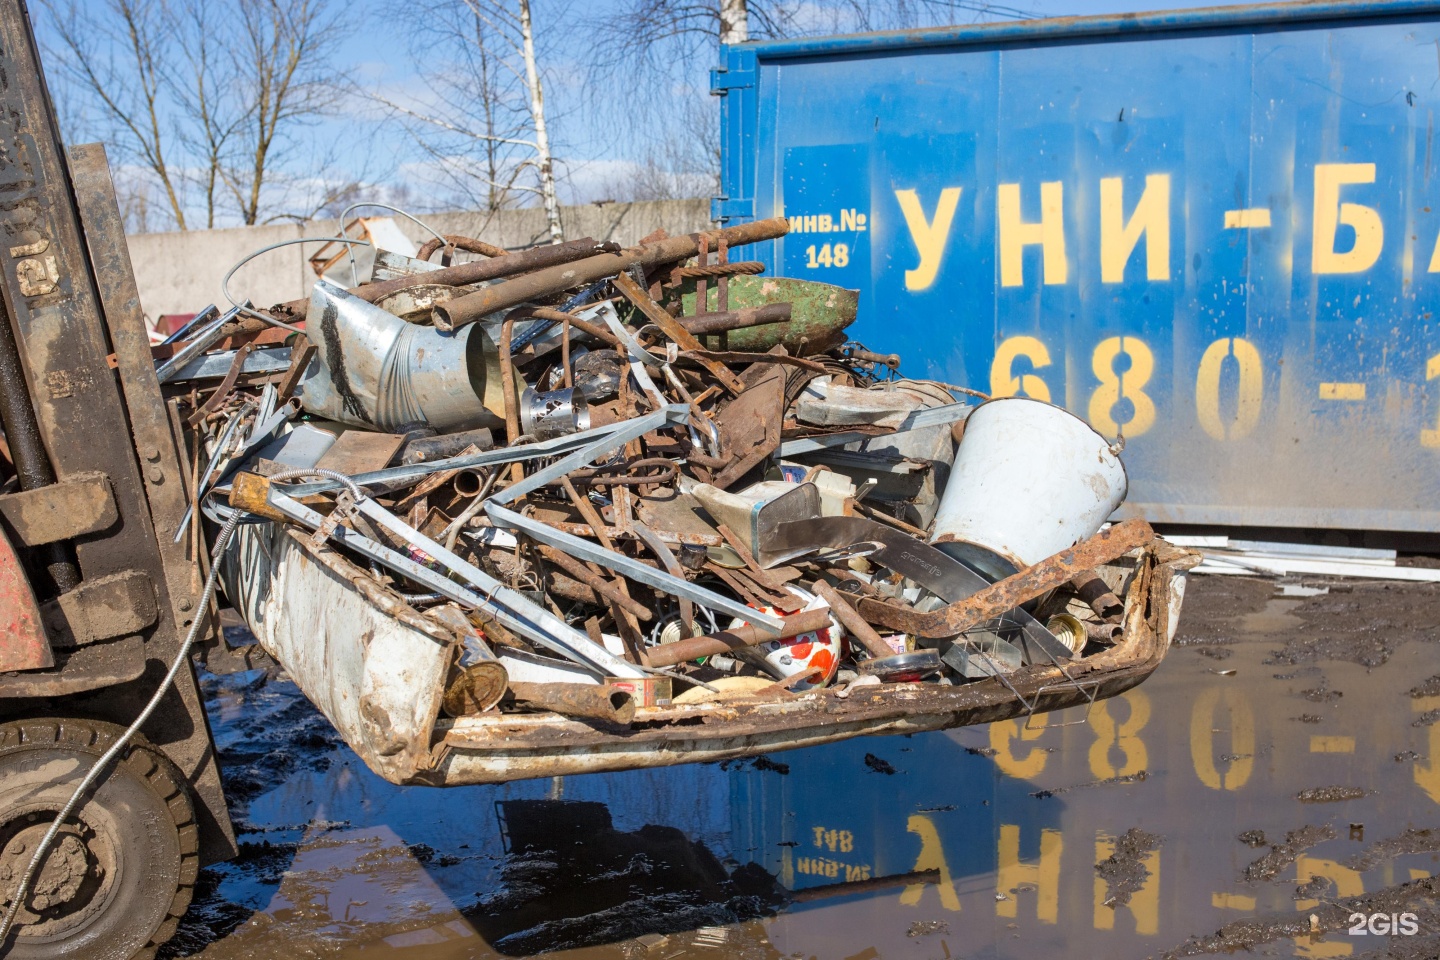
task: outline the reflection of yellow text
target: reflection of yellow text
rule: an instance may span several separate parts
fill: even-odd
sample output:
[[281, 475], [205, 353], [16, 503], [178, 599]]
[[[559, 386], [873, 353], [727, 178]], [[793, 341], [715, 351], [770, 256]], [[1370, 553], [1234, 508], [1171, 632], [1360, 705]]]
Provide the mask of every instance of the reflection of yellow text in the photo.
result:
[[927, 218], [916, 190], [911, 189], [894, 191], [914, 244], [919, 254], [919, 264], [914, 270], [905, 270], [905, 282], [907, 290], [918, 291], [927, 289], [934, 283], [940, 268], [954, 216], [962, 191], [962, 187], [946, 187], [941, 192], [933, 217]]
[[[1426, 760], [1414, 762], [1414, 778], [1416, 783], [1434, 803], [1440, 804], [1440, 722], [1428, 725], [1428, 748]], [[1411, 701], [1415, 710], [1425, 712], [1440, 708], [1440, 698], [1419, 698]]]
[[1037, 223], [1022, 220], [1020, 184], [1016, 183], [1001, 183], [998, 188], [998, 238], [1001, 284], [1004, 288], [1023, 285], [1023, 253], [1026, 246], [1039, 244], [1042, 248], [1042, 268], [1043, 284], [1065, 284], [1068, 269], [1063, 221], [1063, 184], [1059, 180], [1041, 183], [1041, 219]]
[[[913, 868], [915, 872], [938, 870], [940, 874], [940, 881], [936, 886], [942, 907], [949, 911], [959, 911], [961, 907], [944, 853], [938, 832], [930, 817], [912, 813], [907, 824], [907, 830], [920, 838], [921, 849]], [[901, 894], [900, 903], [909, 906], [919, 905], [928, 884], [917, 883], [907, 885]]]
[[1006, 339], [998, 346], [991, 366], [990, 392], [993, 397], [1009, 397], [1022, 393], [1031, 398], [1050, 402], [1051, 394], [1045, 381], [1036, 374], [1013, 375], [1012, 368], [1016, 359], [1024, 356], [1036, 369], [1049, 366], [1051, 362], [1048, 350], [1042, 341], [1032, 336], [1014, 336]]
[[[1337, 898], [1359, 897], [1364, 893], [1363, 882], [1360, 873], [1330, 860], [1302, 855], [1297, 858], [1296, 884], [1303, 885], [1318, 877], [1328, 878], [1334, 884], [1324, 895], [1327, 901]], [[1353, 951], [1351, 944], [1343, 943], [1313, 942], [1309, 936], [1295, 937], [1296, 957], [1315, 958], [1331, 958], [1351, 955]], [[1296, 899], [1296, 910], [1309, 911], [1317, 907], [1321, 901], [1314, 899]]]
[[838, 881], [851, 882], [871, 879], [872, 869], [870, 864], [849, 864], [829, 858], [803, 856], [794, 858], [793, 871], [797, 874], [818, 876]]
[[1061, 831], [1048, 829], [1041, 830], [1039, 862], [1032, 864], [1020, 862], [1020, 826], [1001, 824], [998, 849], [997, 892], [1006, 898], [996, 902], [997, 916], [1016, 918], [1018, 911], [1018, 903], [1014, 891], [1023, 885], [1034, 887], [1037, 897], [1037, 918], [1043, 922], [1054, 924], [1058, 917], [1059, 880], [1063, 843]]
[[1045, 770], [1048, 755], [1043, 748], [1035, 747], [1025, 752], [1024, 756], [1017, 756], [1014, 748], [1016, 740], [1033, 742], [1043, 735], [1047, 727], [1048, 715], [1042, 713], [1034, 718], [1039, 724], [1032, 727], [1013, 719], [992, 723], [989, 727], [990, 745], [996, 752], [994, 759], [1000, 770], [1009, 776], [1026, 779], [1032, 779]]
[[1310, 738], [1310, 753], [1342, 753], [1349, 754], [1355, 752], [1355, 739], [1349, 736], [1321, 735], [1315, 735]]
[[1257, 902], [1255, 897], [1246, 895], [1216, 892], [1212, 894], [1212, 906], [1218, 909], [1226, 909], [1253, 912], [1256, 908]]
[[[1263, 366], [1259, 351], [1247, 340], [1238, 337], [1218, 339], [1211, 343], [1202, 356], [1196, 377], [1196, 399], [1197, 419], [1207, 435], [1217, 440], [1238, 439], [1249, 435], [1254, 429], [1260, 417], [1263, 393]], [[1220, 384], [1224, 360], [1232, 356], [1238, 368], [1238, 380], [1235, 418], [1227, 423], [1221, 416]]]
[[[1372, 163], [1317, 164], [1314, 170], [1312, 272], [1316, 274], [1343, 274], [1363, 272], [1374, 264], [1381, 254], [1384, 232], [1380, 214], [1371, 207], [1348, 202], [1340, 203], [1341, 188], [1346, 185], [1370, 184], [1375, 182], [1376, 166]], [[1335, 250], [1339, 225], [1347, 225], [1354, 230], [1353, 244], [1344, 252]]]
[[1128, 221], [1124, 219], [1123, 181], [1120, 177], [1104, 178], [1100, 181], [1100, 248], [1102, 283], [1119, 283], [1123, 281], [1126, 264], [1143, 234], [1146, 242], [1146, 278], [1152, 281], [1170, 280], [1170, 176], [1166, 174], [1153, 174], [1146, 177], [1145, 188]]
[[[1160, 880], [1160, 851], [1156, 849], [1147, 854], [1142, 862], [1148, 874], [1142, 886], [1133, 892], [1127, 904], [1106, 904], [1108, 885], [1098, 873], [1094, 879], [1094, 925], [1095, 929], [1114, 930], [1116, 913], [1121, 909], [1128, 909], [1134, 918], [1136, 933], [1142, 935], [1151, 935], [1157, 933]], [[1096, 840], [1095, 855], [1097, 864], [1111, 856], [1115, 853], [1116, 838], [1100, 834]]]
[[[1230, 687], [1218, 688], [1212, 686], [1203, 691], [1195, 701], [1190, 722], [1190, 741], [1193, 767], [1199, 780], [1210, 789], [1234, 791], [1243, 787], [1251, 775], [1254, 763], [1255, 727], [1253, 712], [1248, 702]], [[1215, 733], [1223, 731], [1219, 724], [1218, 713], [1222, 701], [1228, 716], [1229, 741], [1227, 753], [1235, 757], [1222, 774], [1216, 763]]]
[[[1133, 690], [1116, 699], [1129, 705], [1129, 714], [1122, 723], [1117, 724], [1111, 714], [1115, 700], [1102, 701], [1092, 715], [1091, 722], [1096, 738], [1089, 752], [1089, 765], [1093, 775], [1100, 779], [1134, 775], [1147, 768], [1148, 754], [1144, 742], [1138, 735], [1148, 722], [1151, 710], [1148, 695], [1142, 691]], [[1123, 757], [1123, 764], [1117, 767], [1111, 763], [1111, 750], [1119, 750]]]
[[812, 828], [815, 847], [829, 850], [831, 852], [850, 853], [854, 848], [854, 840], [853, 833], [848, 830], [842, 830], [828, 829], [822, 826], [817, 826]]

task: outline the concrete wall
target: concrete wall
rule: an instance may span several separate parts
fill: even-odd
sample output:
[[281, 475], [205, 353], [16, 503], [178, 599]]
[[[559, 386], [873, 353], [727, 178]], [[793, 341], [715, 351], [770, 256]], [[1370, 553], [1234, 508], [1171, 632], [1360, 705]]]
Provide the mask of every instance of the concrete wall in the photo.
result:
[[[337, 226], [333, 220], [313, 223], [134, 235], [127, 238], [142, 304], [151, 321], [163, 314], [194, 312], [211, 303], [226, 306], [220, 284], [226, 272], [246, 255], [269, 244], [310, 236], [334, 236]], [[660, 227], [675, 235], [709, 228], [709, 200], [692, 199], [565, 207], [561, 212], [567, 240], [588, 236], [629, 245]], [[263, 306], [307, 296], [315, 276], [307, 260], [320, 244], [292, 244], [262, 255], [239, 270], [229, 285], [234, 296]], [[542, 241], [546, 233], [542, 210], [525, 208], [488, 215], [461, 211], [420, 217], [443, 234], [457, 234], [479, 238], [503, 247], [519, 247]], [[429, 238], [429, 233], [398, 215], [394, 221], [417, 245]], [[371, 209], [359, 213], [385, 215], [387, 211]]]

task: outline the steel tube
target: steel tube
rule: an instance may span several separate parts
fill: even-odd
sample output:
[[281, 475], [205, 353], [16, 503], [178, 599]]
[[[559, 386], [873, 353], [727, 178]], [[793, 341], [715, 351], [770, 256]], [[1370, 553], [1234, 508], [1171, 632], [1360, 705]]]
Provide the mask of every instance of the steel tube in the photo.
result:
[[895, 655], [896, 651], [887, 644], [874, 629], [849, 603], [842, 595], [826, 582], [817, 579], [814, 586], [814, 592], [829, 604], [833, 615], [870, 654], [873, 658], [883, 658]]
[[692, 317], [677, 318], [685, 330], [693, 335], [712, 334], [773, 323], [790, 321], [792, 314], [792, 305], [788, 303], [775, 303], [758, 307], [724, 312], [708, 313]]
[[[350, 294], [374, 303], [391, 294], [419, 284], [440, 284], [454, 286], [464, 286], [590, 257], [615, 246], [588, 238], [542, 246], [496, 258], [472, 262], [347, 289]], [[311, 299], [306, 298], [278, 304], [267, 311], [278, 316], [306, 319]], [[252, 325], [229, 329], [225, 333], [264, 328], [263, 321], [254, 320]]]
[[651, 647], [647, 652], [647, 658], [651, 667], [663, 667], [718, 654], [723, 654], [771, 640], [784, 639], [829, 628], [831, 611], [822, 608], [795, 614], [782, 619], [780, 632], [775, 633], [747, 623], [718, 633], [685, 639]]
[[528, 683], [511, 681], [509, 693], [516, 703], [529, 707], [542, 709], [565, 716], [596, 720], [627, 726], [633, 722], [636, 707], [633, 695], [629, 692], [612, 686], [557, 682], [545, 683]]
[[[4, 304], [0, 302], [0, 415], [21, 489], [32, 490], [56, 483], [56, 475], [42, 440], [35, 411], [32, 405], [14, 331]], [[64, 593], [80, 585], [80, 576], [72, 548], [63, 541], [31, 549], [54, 585], [56, 592]]]
[[[772, 218], [700, 234], [676, 237], [539, 270], [506, 283], [453, 299], [436, 307], [434, 313], [436, 327], [442, 330], [457, 329], [491, 314], [511, 308], [532, 300], [617, 275], [636, 266], [648, 267], [689, 258], [697, 254], [702, 236], [713, 245], [723, 238], [731, 247], [781, 237], [788, 231], [788, 221], [783, 218]], [[426, 273], [426, 282], [435, 282], [436, 273]], [[505, 262], [507, 257], [486, 263]]]

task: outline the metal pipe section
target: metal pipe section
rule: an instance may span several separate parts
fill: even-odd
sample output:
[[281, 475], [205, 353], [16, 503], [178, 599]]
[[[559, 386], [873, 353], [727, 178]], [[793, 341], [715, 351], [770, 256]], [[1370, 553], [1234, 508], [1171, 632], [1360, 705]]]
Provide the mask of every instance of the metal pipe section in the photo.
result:
[[866, 620], [858, 614], [845, 598], [829, 584], [822, 580], [817, 579], [814, 586], [814, 592], [829, 605], [833, 615], [866, 650], [874, 658], [886, 658], [894, 655], [896, 651], [889, 646]]
[[510, 694], [516, 703], [566, 716], [627, 726], [633, 723], [636, 707], [633, 695], [628, 691], [611, 686], [560, 682], [530, 683], [511, 681]]
[[697, 316], [678, 318], [685, 330], [693, 335], [713, 334], [773, 323], [790, 321], [792, 314], [792, 304], [785, 302], [732, 311], [702, 314]]
[[828, 629], [831, 625], [831, 611], [823, 608], [783, 617], [781, 628], [778, 633], [749, 624], [742, 624], [714, 634], [700, 636], [658, 645], [647, 650], [647, 658], [651, 667], [665, 667], [717, 654], [723, 654], [771, 640], [786, 639], [806, 633]]
[[[510, 276], [527, 271], [566, 263], [618, 248], [615, 244], [584, 238], [559, 244], [546, 245], [492, 259], [476, 261], [348, 289], [347, 293], [373, 303], [398, 291], [420, 284], [440, 284], [452, 286], [464, 286]], [[269, 312], [302, 320], [307, 319], [310, 300], [306, 298], [275, 305]], [[257, 320], [239, 329], [264, 329], [265, 323]], [[235, 327], [225, 332], [235, 332]]]
[[[0, 301], [0, 422], [3, 426], [21, 489], [30, 490], [54, 484], [56, 476], [41, 437], [19, 352], [15, 333], [5, 306]], [[65, 593], [79, 585], [81, 579], [72, 547], [62, 541], [32, 548], [38, 562], [53, 585], [55, 593]], [[39, 593], [50, 592], [42, 588]]]
[[[782, 237], [788, 232], [788, 221], [783, 218], [772, 218], [705, 233], [671, 238], [536, 271], [502, 284], [483, 289], [436, 306], [434, 313], [436, 327], [443, 330], [455, 330], [491, 314], [582, 285], [618, 275], [635, 267], [649, 267], [685, 259], [697, 255], [702, 235], [712, 246], [723, 240], [731, 247]], [[426, 273], [427, 282], [433, 282], [434, 273]]]

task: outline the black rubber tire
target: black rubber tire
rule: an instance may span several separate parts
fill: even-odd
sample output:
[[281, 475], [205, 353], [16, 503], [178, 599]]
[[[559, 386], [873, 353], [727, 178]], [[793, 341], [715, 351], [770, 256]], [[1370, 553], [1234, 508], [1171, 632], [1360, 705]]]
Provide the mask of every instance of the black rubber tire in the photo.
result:
[[[186, 782], [172, 762], [138, 735], [72, 819], [84, 835], [69, 841], [69, 849], [86, 851], [85, 872], [75, 884], [84, 894], [82, 908], [59, 910], [45, 919], [49, 932], [38, 936], [36, 926], [17, 928], [0, 948], [7, 960], [56, 960], [63, 957], [84, 957], [88, 960], [148, 960], [174, 933], [191, 900], [198, 867], [198, 830]], [[36, 824], [49, 824], [97, 758], [120, 738], [124, 728], [107, 723], [70, 719], [35, 719], [0, 724], [0, 853], [22, 828], [33, 836]], [[0, 883], [0, 909], [6, 909], [20, 879], [16, 875]], [[24, 812], [45, 809], [54, 811], [47, 817]]]

